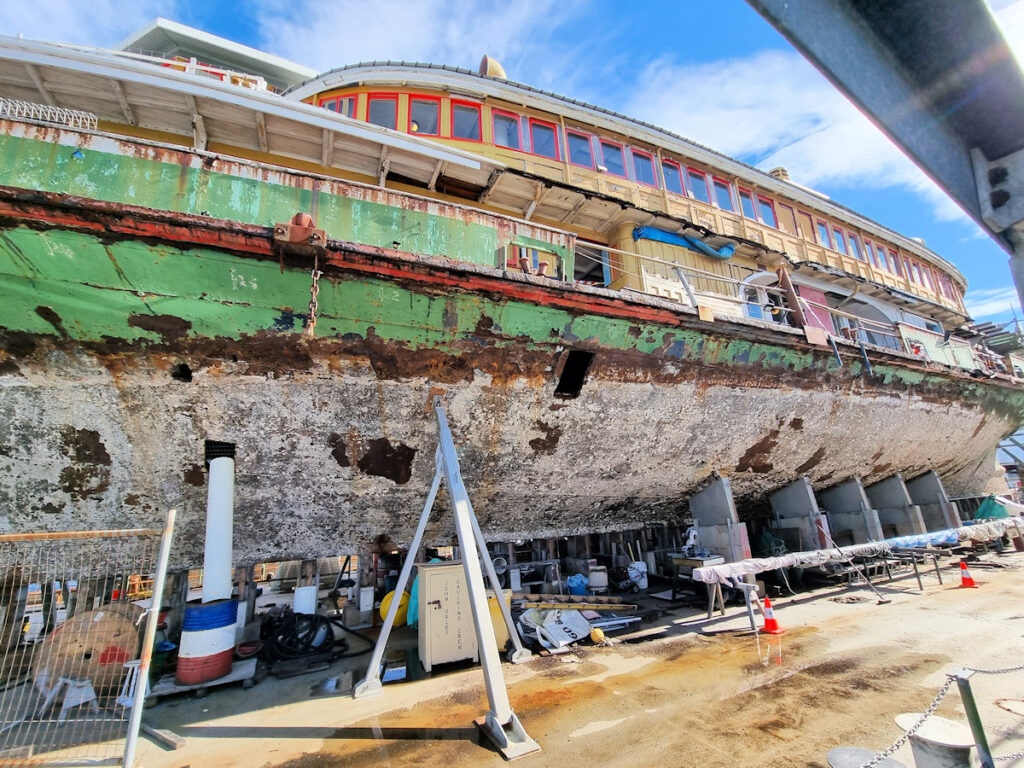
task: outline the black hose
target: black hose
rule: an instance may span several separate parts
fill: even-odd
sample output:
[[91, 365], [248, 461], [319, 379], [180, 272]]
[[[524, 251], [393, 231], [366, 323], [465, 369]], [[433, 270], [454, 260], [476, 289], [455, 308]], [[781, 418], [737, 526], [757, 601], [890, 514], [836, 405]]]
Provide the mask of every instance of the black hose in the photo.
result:
[[350, 653], [344, 652], [337, 658], [349, 658], [363, 655], [371, 651], [375, 647], [376, 641], [349, 627], [344, 624], [340, 617], [336, 616], [328, 616], [327, 619], [330, 623], [339, 627], [344, 631], [354, 636], [367, 643], [367, 647], [359, 651]]
[[330, 622], [325, 616], [298, 614], [288, 610], [277, 615], [265, 617], [261, 627], [261, 639], [263, 643], [261, 654], [266, 660], [273, 662], [298, 658], [319, 654], [329, 653], [337, 657], [344, 654], [348, 647], [347, 641], [343, 638], [336, 639]]

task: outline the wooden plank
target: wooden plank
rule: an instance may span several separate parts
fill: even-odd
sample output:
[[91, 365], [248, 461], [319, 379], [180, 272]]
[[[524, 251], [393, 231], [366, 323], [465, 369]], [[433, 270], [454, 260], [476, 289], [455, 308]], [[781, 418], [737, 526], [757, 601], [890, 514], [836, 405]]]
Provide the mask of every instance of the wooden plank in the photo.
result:
[[159, 729], [151, 726], [143, 722], [141, 725], [141, 730], [155, 741], [162, 745], [167, 747], [172, 750], [178, 750], [185, 746], [185, 739], [167, 729]]

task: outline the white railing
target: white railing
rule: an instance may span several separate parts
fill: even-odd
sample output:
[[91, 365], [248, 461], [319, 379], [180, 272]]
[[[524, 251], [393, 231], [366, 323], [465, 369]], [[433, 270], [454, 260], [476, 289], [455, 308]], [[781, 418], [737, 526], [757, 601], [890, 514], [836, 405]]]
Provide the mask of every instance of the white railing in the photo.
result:
[[39, 121], [64, 125], [74, 128], [96, 130], [98, 121], [97, 116], [88, 112], [4, 98], [0, 98], [0, 117], [35, 120]]

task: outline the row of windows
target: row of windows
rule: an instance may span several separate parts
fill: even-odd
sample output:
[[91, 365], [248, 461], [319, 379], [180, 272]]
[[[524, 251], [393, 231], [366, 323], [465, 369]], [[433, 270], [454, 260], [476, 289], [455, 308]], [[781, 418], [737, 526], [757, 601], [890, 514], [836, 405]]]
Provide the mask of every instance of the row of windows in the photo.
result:
[[[808, 240], [875, 266], [955, 301], [959, 298], [954, 286], [946, 276], [879, 243], [875, 243], [804, 212], [701, 170], [670, 159], [661, 159], [659, 176], [656, 158], [651, 152], [572, 128], [562, 131], [556, 124], [492, 107], [490, 113], [492, 138], [494, 145], [602, 172], [699, 201]], [[405, 131], [412, 134], [441, 137], [442, 97], [410, 95]], [[454, 99], [449, 100], [449, 137], [476, 142], [484, 141], [482, 104]], [[367, 98], [367, 122], [398, 131], [399, 94], [370, 93]], [[355, 96], [322, 99], [319, 105], [351, 118], [355, 112]]]

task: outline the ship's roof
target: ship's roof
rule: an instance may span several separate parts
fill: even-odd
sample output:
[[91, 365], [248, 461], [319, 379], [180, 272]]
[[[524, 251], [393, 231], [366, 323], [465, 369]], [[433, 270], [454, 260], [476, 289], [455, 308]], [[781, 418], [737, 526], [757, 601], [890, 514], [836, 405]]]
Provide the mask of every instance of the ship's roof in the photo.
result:
[[[376, 178], [389, 171], [425, 184], [443, 173], [461, 183], [480, 185], [503, 163], [473, 153], [345, 117], [305, 103], [284, 99], [274, 92], [244, 87], [210, 77], [209, 73], [180, 71], [172, 62], [123, 52], [0, 37], [0, 95], [19, 101], [90, 113], [100, 119], [194, 137], [194, 146], [202, 151], [209, 141], [249, 150], [288, 156], [320, 166], [334, 167]], [[24, 105], [30, 111], [34, 104]]]
[[121, 43], [120, 50], [171, 58], [177, 56], [188, 58], [195, 57], [204, 63], [262, 77], [277, 88], [289, 88], [316, 76], [316, 71], [299, 64], [179, 23], [158, 17], [147, 26], [139, 30]]
[[[286, 91], [284, 95], [292, 99], [303, 99], [325, 90], [353, 85], [362, 81], [387, 82], [392, 74], [396, 82], [409, 86], [452, 87], [452, 74], [465, 82], [458, 84], [467, 89], [476, 87], [479, 94], [509, 100], [553, 112], [630, 136], [636, 140], [678, 151], [698, 161], [745, 178], [763, 189], [769, 190], [819, 211], [831, 213], [841, 220], [852, 221], [862, 229], [895, 243], [906, 250], [939, 265], [966, 288], [966, 279], [955, 265], [919, 242], [813, 190], [795, 183], [778, 179], [757, 168], [667, 129], [607, 108], [526, 84], [481, 74], [461, 67], [419, 62], [387, 61], [369, 61], [334, 68]], [[415, 83], [408, 77], [413, 71], [419, 75]], [[525, 93], [534, 96], [533, 103], [523, 97]]]

